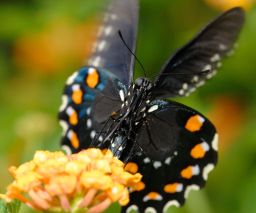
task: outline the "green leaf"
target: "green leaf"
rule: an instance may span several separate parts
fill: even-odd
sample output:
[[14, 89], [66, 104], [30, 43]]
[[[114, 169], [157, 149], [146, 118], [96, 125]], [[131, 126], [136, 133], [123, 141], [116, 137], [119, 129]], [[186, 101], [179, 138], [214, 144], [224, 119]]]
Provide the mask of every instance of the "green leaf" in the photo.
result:
[[4, 201], [5, 200], [0, 199], [0, 212], [3, 213], [18, 213], [20, 209], [21, 203], [21, 202], [17, 200], [13, 200], [13, 201], [9, 203]]

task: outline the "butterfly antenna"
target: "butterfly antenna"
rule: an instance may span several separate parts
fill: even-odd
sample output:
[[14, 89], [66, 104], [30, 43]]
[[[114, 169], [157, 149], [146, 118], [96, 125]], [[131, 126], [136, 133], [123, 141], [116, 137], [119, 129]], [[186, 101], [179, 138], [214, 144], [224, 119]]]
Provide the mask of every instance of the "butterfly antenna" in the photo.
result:
[[118, 34], [121, 40], [126, 47], [129, 51], [134, 57], [139, 64], [142, 69], [144, 73], [145, 77], [147, 77], [146, 72], [144, 67], [140, 61], [130, 48], [127, 44], [123, 37], [123, 36], [120, 30], [118, 30]]

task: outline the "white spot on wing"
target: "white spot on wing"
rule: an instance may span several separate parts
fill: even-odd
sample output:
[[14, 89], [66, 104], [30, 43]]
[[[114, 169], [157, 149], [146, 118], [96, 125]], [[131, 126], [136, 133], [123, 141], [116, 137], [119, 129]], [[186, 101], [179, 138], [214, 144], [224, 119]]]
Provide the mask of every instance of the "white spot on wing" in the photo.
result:
[[198, 165], [194, 166], [192, 169], [193, 175], [198, 175], [200, 173], [200, 169]]
[[117, 15], [115, 14], [110, 14], [110, 18], [113, 20], [116, 20], [117, 19]]
[[206, 152], [210, 150], [210, 149], [209, 145], [205, 142], [204, 142], [201, 144], [204, 150], [205, 152], [206, 150]]
[[[144, 196], [143, 201], [144, 202], [148, 202], [146, 201], [152, 200], [152, 198], [150, 198], [148, 195]], [[153, 199], [154, 200], [161, 201], [163, 198], [159, 193], [156, 198]]]
[[192, 190], [198, 190], [201, 188], [197, 185], [191, 185], [187, 187], [185, 191], [184, 196], [186, 199], [188, 198], [189, 194], [191, 191]]
[[145, 209], [145, 213], [157, 213], [156, 209], [152, 207], [148, 207]]
[[218, 151], [218, 135], [217, 132], [214, 136], [212, 143], [212, 148], [216, 151]]
[[207, 64], [204, 68], [203, 66], [202, 72], [209, 71], [213, 68], [212, 67], [210, 64]]
[[178, 94], [182, 96], [183, 95], [185, 94], [185, 91], [182, 89], [178, 91]]
[[182, 87], [185, 91], [186, 90], [188, 89], [188, 84], [186, 83], [184, 83]]
[[71, 85], [74, 81], [78, 74], [78, 71], [77, 71], [71, 75], [67, 80], [66, 83], [67, 85]]
[[195, 85], [198, 87], [202, 86], [206, 83], [204, 82], [206, 81], [202, 80]]
[[72, 89], [73, 91], [80, 90], [80, 85], [78, 84], [74, 84], [73, 86], [72, 84]]
[[179, 184], [176, 189], [176, 192], [182, 192], [183, 188], [183, 184]]
[[71, 115], [74, 111], [74, 109], [70, 106], [69, 106], [66, 111], [68, 115]]
[[149, 163], [151, 160], [147, 157], [148, 158], [144, 158], [143, 162], [145, 163]]
[[167, 202], [164, 207], [163, 209], [163, 213], [166, 213], [168, 211], [169, 207], [173, 206], [180, 207], [180, 206], [179, 202], [175, 200], [170, 200], [172, 201]]
[[204, 166], [203, 173], [203, 179], [206, 181], [208, 178], [208, 174], [214, 169], [214, 165], [212, 164], [208, 164], [205, 168]]
[[62, 145], [61, 147], [64, 152], [68, 155], [71, 155], [72, 153], [72, 152], [69, 146], [65, 145]]
[[66, 121], [62, 120], [60, 120], [59, 123], [62, 128], [63, 132], [62, 130], [62, 135], [65, 135], [68, 129], [68, 125]]
[[99, 42], [97, 46], [97, 51], [100, 52], [105, 48], [106, 48], [106, 41], [102, 40], [104, 41]]
[[101, 63], [101, 57], [99, 56], [94, 57], [96, 58], [91, 59], [90, 64], [96, 67], [99, 67]]
[[189, 89], [189, 93], [191, 93], [195, 91], [196, 89], [197, 88], [193, 87]]
[[212, 62], [216, 62], [220, 60], [221, 59], [219, 54], [216, 54], [214, 55], [210, 58], [211, 63]]
[[64, 111], [68, 104], [68, 96], [67, 95], [63, 95], [62, 98], [62, 103], [60, 107], [59, 108], [60, 113], [62, 111]]
[[227, 50], [227, 46], [223, 44], [219, 44], [219, 49], [223, 51]]
[[129, 213], [133, 211], [138, 211], [138, 207], [136, 205], [132, 205], [130, 206], [126, 209], [126, 213]]
[[162, 166], [162, 163], [159, 161], [154, 161], [153, 165], [155, 169], [157, 169]]
[[199, 116], [199, 120], [202, 124], [203, 123], [205, 122], [205, 118], [204, 118], [201, 116]]
[[198, 76], [194, 76], [192, 79], [192, 82], [196, 82], [194, 83], [198, 82], [199, 78]]
[[111, 26], [106, 26], [104, 30], [105, 36], [109, 36], [111, 33], [113, 29]]
[[88, 73], [91, 74], [95, 72], [97, 70], [95, 68], [91, 67], [88, 69]]

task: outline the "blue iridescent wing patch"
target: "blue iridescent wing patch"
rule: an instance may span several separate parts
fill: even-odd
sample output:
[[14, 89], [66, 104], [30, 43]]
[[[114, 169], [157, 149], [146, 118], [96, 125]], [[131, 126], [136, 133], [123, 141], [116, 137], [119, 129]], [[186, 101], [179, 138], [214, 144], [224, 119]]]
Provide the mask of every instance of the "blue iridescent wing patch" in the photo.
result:
[[63, 135], [61, 143], [63, 149], [69, 153], [73, 153], [89, 147], [91, 141], [94, 137], [97, 131], [101, 128], [101, 124], [94, 119], [92, 115], [92, 107], [96, 95], [101, 93], [105, 88], [108, 84], [113, 83], [117, 87], [119, 87], [115, 84], [122, 86], [121, 82], [111, 73], [107, 71], [101, 69], [97, 69], [93, 67], [85, 67], [74, 73], [67, 79], [62, 98], [62, 104], [59, 110], [59, 122], [62, 127], [63, 131]]

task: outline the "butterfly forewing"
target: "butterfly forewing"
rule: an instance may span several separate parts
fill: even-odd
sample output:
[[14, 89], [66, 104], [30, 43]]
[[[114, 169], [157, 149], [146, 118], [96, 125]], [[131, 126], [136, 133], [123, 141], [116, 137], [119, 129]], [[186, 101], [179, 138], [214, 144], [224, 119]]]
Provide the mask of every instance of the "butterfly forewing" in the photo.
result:
[[205, 81], [213, 76], [218, 68], [221, 64], [221, 61], [232, 49], [244, 22], [244, 11], [240, 8], [234, 8], [223, 14], [203, 29], [195, 38], [182, 48], [175, 53], [167, 62], [164, 66], [159, 76], [155, 82], [156, 86], [155, 90], [153, 92], [156, 97], [165, 97], [182, 96], [187, 95], [194, 91], [198, 87], [204, 84]]
[[102, 27], [100, 28], [99, 37], [95, 46], [95, 51], [89, 61], [88, 60], [89, 65], [102, 68], [109, 70], [119, 78], [121, 82], [127, 86], [131, 83], [133, 76], [134, 58], [122, 41], [118, 34], [119, 30], [122, 34], [124, 39], [127, 44], [132, 51], [135, 52], [136, 39], [138, 16], [138, 9], [137, 0], [112, 0], [107, 13], [104, 18], [104, 22]]
[[[208, 119], [201, 114], [194, 110], [181, 104], [171, 102], [155, 101], [154, 105], [158, 104], [159, 108], [155, 111], [151, 113], [145, 123], [150, 123], [155, 121], [164, 123], [159, 127], [153, 125], [149, 126], [149, 134], [151, 131], [151, 138], [159, 137], [162, 133], [162, 146], [165, 146], [168, 151], [160, 150], [151, 151], [155, 148], [158, 149], [158, 144], [150, 145], [156, 141], [149, 141], [145, 132], [144, 139], [145, 147], [141, 146], [145, 153], [135, 156], [130, 162], [137, 164], [139, 169], [138, 170], [143, 176], [142, 182], [137, 186], [142, 190], [131, 193], [131, 202], [122, 210], [125, 212], [137, 206], [139, 212], [143, 212], [147, 209], [153, 208], [158, 212], [162, 212], [172, 205], [179, 206], [183, 205], [191, 189], [198, 190], [204, 186], [209, 173], [214, 167], [217, 161], [217, 150], [218, 136], [214, 127]], [[152, 128], [163, 128], [164, 125], [171, 126], [176, 130], [170, 132], [175, 136], [169, 137], [169, 133], [162, 131], [154, 132]], [[158, 156], [159, 160], [156, 160], [157, 155], [151, 153], [158, 152], [163, 156]], [[136, 141], [140, 144], [140, 140]], [[146, 128], [142, 126], [141, 129]]]

